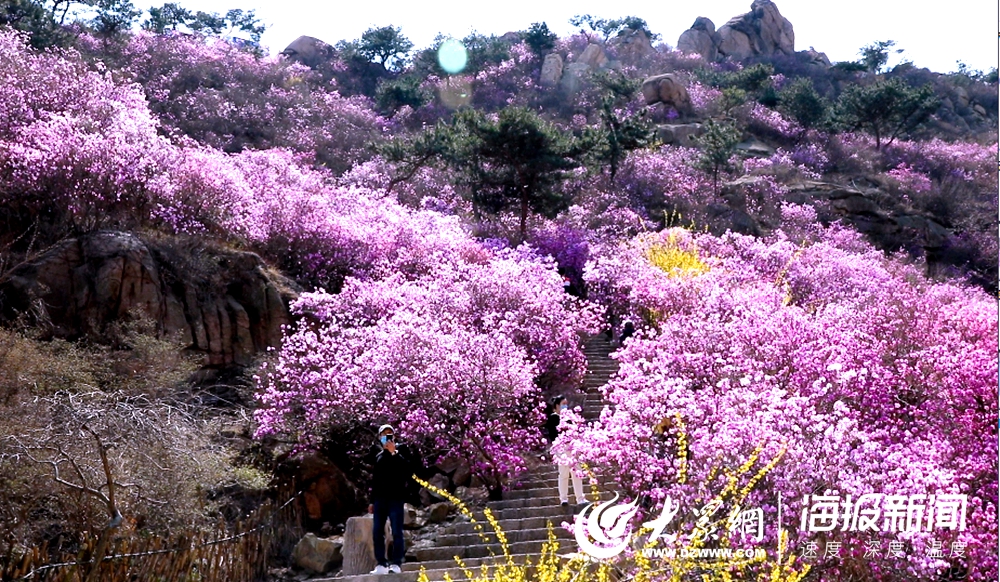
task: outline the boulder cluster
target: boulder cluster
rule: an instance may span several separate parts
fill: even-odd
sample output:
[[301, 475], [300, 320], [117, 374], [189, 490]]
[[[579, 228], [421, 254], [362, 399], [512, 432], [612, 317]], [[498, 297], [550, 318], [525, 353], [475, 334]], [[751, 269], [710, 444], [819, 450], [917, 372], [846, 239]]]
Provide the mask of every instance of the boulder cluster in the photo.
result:
[[690, 29], [680, 35], [677, 45], [678, 50], [696, 53], [711, 61], [720, 57], [731, 57], [737, 60], [758, 56], [769, 56], [777, 54], [794, 55], [794, 31], [791, 23], [781, 15], [776, 5], [770, 0], [754, 0], [749, 12], [734, 17], [716, 31], [713, 21], [705, 17], [698, 17]]

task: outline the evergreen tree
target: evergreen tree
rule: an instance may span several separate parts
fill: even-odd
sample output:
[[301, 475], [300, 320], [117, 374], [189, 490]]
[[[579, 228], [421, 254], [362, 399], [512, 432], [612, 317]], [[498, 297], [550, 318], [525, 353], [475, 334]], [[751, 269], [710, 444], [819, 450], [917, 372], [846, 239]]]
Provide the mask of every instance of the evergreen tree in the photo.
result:
[[730, 123], [722, 123], [709, 119], [704, 125], [704, 132], [700, 138], [702, 152], [697, 164], [699, 168], [710, 173], [713, 181], [713, 190], [717, 196], [719, 192], [718, 181], [719, 176], [722, 171], [728, 171], [732, 169], [730, 161], [740, 137], [739, 131]]
[[806, 129], [818, 127], [827, 120], [828, 112], [828, 104], [815, 89], [810, 78], [799, 78], [782, 89], [778, 96], [779, 106], [782, 111], [790, 116]]
[[888, 145], [897, 137], [914, 129], [927, 120], [940, 104], [932, 88], [929, 84], [918, 89], [912, 88], [900, 79], [878, 80], [871, 85], [863, 86], [855, 84], [849, 85], [841, 95], [837, 105], [837, 117], [842, 126], [852, 131], [859, 130], [865, 131], [873, 135], [876, 141], [876, 149], [880, 149], [884, 139]]
[[603, 127], [596, 137], [595, 151], [597, 160], [609, 165], [610, 181], [613, 182], [621, 162], [628, 152], [648, 146], [653, 141], [654, 133], [651, 123], [646, 116], [646, 109], [634, 114], [626, 114], [623, 109], [635, 96], [641, 84], [639, 80], [631, 79], [618, 71], [614, 73], [597, 73], [592, 77], [601, 89], [599, 109]]
[[467, 178], [474, 206], [490, 212], [498, 212], [513, 208], [518, 212], [521, 241], [525, 239], [529, 211], [552, 217], [568, 206], [568, 201], [557, 187], [570, 170], [580, 167], [584, 150], [572, 136], [563, 133], [530, 110], [517, 107], [509, 107], [500, 111], [495, 120], [480, 112], [470, 109], [463, 110], [456, 114], [456, 126], [460, 128], [459, 151], [451, 158]]
[[533, 23], [529, 29], [521, 33], [522, 38], [535, 53], [540, 57], [554, 48], [558, 40], [558, 36], [550, 31], [546, 23]]
[[482, 211], [493, 213], [513, 209], [518, 212], [521, 241], [526, 237], [528, 213], [533, 212], [552, 217], [568, 206], [568, 200], [558, 187], [570, 171], [581, 166], [588, 151], [588, 142], [561, 131], [529, 109], [509, 106], [492, 117], [474, 109], [462, 109], [456, 113], [450, 123], [440, 122], [434, 127], [412, 137], [396, 139], [377, 148], [382, 155], [397, 165], [390, 187], [409, 179], [423, 166], [442, 165], [456, 171], [467, 190], [477, 219]]
[[356, 52], [370, 61], [378, 63], [387, 70], [397, 70], [401, 68], [413, 46], [412, 42], [403, 35], [400, 27], [387, 26], [379, 28], [371, 28], [365, 31], [356, 43]]

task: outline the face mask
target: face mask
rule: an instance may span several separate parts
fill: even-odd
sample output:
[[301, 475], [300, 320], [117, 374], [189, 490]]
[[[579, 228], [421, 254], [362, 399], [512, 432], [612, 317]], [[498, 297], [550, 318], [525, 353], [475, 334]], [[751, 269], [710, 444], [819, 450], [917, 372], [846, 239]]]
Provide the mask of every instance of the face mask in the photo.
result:
[[560, 410], [564, 410], [568, 409], [568, 405], [567, 404], [563, 404], [560, 406]]

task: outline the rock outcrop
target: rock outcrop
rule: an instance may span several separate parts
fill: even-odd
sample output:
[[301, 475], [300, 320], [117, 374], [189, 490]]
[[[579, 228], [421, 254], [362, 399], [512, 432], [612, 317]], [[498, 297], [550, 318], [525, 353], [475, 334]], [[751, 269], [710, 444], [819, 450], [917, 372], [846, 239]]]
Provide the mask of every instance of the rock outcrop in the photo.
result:
[[665, 124], [657, 126], [657, 137], [663, 144], [670, 145], [676, 145], [688, 147], [698, 147], [698, 138], [703, 134], [703, 126], [699, 123], [691, 123], [689, 124]]
[[581, 89], [591, 69], [586, 63], [574, 62], [567, 65], [564, 70], [560, 83], [561, 90], [567, 95], [573, 95]]
[[564, 65], [562, 56], [558, 53], [553, 53], [547, 54], [543, 62], [540, 75], [540, 84], [544, 87], [553, 87], [557, 85], [562, 77]]
[[602, 46], [595, 43], [590, 43], [578, 57], [575, 62], [587, 65], [592, 71], [603, 67], [608, 63], [608, 59]]
[[716, 31], [711, 20], [700, 16], [690, 29], [681, 34], [676, 47], [681, 51], [698, 53], [708, 60], [714, 60], [719, 56], [740, 60], [756, 56], [769, 56], [777, 54], [790, 55], [794, 54], [794, 34], [792, 24], [780, 14], [776, 5], [770, 0], [753, 0], [750, 12], [734, 17]]
[[814, 47], [810, 46], [808, 50], [802, 52], [808, 59], [810, 64], [820, 66], [827, 68], [831, 67], [832, 63], [825, 53], [816, 50]]
[[794, 34], [792, 24], [780, 14], [776, 5], [769, 0], [754, 0], [750, 12], [734, 17], [719, 29], [720, 43], [718, 47], [720, 54], [739, 60], [760, 55], [768, 56], [776, 54], [792, 55], [794, 51]]
[[300, 457], [282, 459], [276, 472], [282, 480], [294, 483], [297, 489], [303, 491], [304, 525], [309, 529], [317, 529], [324, 523], [338, 523], [359, 509], [363, 501], [356, 487], [335, 464], [319, 454], [308, 454]]
[[343, 538], [339, 537], [328, 539], [318, 537], [314, 534], [308, 532], [296, 545], [292, 554], [292, 561], [300, 568], [312, 573], [321, 574], [328, 572], [343, 561], [342, 549], [343, 545]]
[[254, 253], [195, 245], [182, 250], [170, 245], [179, 241], [155, 241], [148, 243], [132, 233], [101, 232], [63, 241], [38, 256], [12, 269], [0, 282], [0, 318], [10, 321], [27, 316], [55, 337], [74, 338], [103, 335], [109, 325], [137, 315], [153, 321], [160, 335], [180, 340], [191, 351], [204, 353], [206, 366], [248, 365], [254, 354], [281, 344], [282, 326], [290, 322], [288, 307], [299, 291], [295, 283], [273, 271]]
[[722, 39], [716, 31], [714, 23], [706, 17], [698, 17], [690, 28], [680, 35], [677, 45], [677, 50], [688, 53], [697, 53], [710, 62], [718, 58], [718, 48]]
[[620, 59], [632, 63], [649, 56], [655, 53], [651, 40], [644, 30], [625, 29], [618, 34], [615, 38], [611, 39], [610, 44], [614, 46]]
[[690, 116], [694, 113], [690, 97], [684, 84], [674, 75], [669, 73], [650, 77], [643, 81], [641, 91], [647, 105], [653, 105], [657, 103], [663, 103], [665, 107], [672, 107], [682, 116]]
[[280, 54], [294, 61], [309, 67], [315, 68], [330, 61], [336, 53], [334, 47], [318, 39], [308, 36], [300, 36], [287, 46]]

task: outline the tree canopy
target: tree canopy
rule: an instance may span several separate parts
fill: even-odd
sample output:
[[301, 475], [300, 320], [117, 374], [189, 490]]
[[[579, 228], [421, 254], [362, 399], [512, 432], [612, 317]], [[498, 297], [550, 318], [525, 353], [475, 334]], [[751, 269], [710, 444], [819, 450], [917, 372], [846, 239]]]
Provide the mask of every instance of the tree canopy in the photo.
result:
[[876, 141], [876, 149], [880, 149], [884, 143], [888, 144], [901, 135], [914, 129], [927, 120], [938, 107], [940, 103], [931, 86], [926, 85], [918, 89], [910, 87], [901, 79], [878, 80], [870, 85], [850, 84], [841, 95], [837, 105], [837, 115], [841, 124], [851, 130], [861, 130], [872, 134]]

